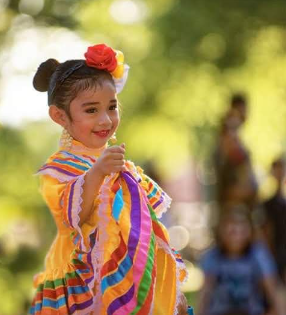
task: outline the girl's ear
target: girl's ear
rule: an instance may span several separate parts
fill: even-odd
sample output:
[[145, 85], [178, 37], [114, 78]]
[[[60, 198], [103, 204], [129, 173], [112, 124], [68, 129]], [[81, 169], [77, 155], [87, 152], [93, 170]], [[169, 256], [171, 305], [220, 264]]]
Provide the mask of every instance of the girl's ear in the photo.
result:
[[68, 123], [68, 117], [65, 111], [64, 110], [59, 108], [54, 105], [50, 105], [49, 110], [49, 114], [52, 120], [58, 124], [65, 128]]

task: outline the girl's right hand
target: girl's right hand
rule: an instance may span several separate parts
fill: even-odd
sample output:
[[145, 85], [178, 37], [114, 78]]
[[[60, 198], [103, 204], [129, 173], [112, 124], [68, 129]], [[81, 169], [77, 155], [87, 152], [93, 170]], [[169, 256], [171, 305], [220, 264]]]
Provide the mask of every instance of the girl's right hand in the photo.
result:
[[106, 175], [110, 175], [112, 173], [116, 173], [121, 171], [125, 171], [125, 162], [124, 158], [125, 152], [125, 146], [126, 145], [122, 144], [120, 145], [116, 145], [109, 147], [103, 151], [102, 155], [98, 158], [93, 167], [96, 168], [100, 176], [105, 177]]

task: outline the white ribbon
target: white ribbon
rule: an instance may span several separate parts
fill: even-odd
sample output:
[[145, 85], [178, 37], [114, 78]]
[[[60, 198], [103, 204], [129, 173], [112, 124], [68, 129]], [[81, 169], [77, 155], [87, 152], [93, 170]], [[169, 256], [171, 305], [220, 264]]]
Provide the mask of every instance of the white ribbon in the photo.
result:
[[119, 94], [123, 89], [126, 83], [128, 77], [128, 73], [130, 68], [127, 64], [124, 64], [124, 69], [123, 76], [121, 78], [117, 78], [113, 77], [114, 82], [115, 84], [116, 92]]

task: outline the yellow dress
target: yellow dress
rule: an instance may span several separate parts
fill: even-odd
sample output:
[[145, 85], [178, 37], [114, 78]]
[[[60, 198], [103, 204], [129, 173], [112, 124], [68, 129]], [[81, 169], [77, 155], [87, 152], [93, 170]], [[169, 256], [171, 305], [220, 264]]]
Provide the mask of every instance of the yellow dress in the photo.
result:
[[94, 210], [86, 222], [79, 226], [79, 214], [81, 210], [82, 194], [85, 174], [96, 161], [101, 151], [87, 148], [74, 139], [71, 150], [67, 151], [61, 150], [51, 156], [38, 172], [41, 177], [41, 192], [52, 214], [57, 226], [58, 232], [45, 260], [45, 270], [34, 277], [34, 284], [37, 289], [29, 314], [115, 314], [119, 315], [132, 314], [176, 315], [180, 292], [179, 287], [186, 277], [185, 267], [179, 254], [169, 246], [168, 233], [158, 219], [170, 204], [170, 198], [159, 186], [130, 161], [126, 162], [127, 171], [107, 176], [94, 203]]

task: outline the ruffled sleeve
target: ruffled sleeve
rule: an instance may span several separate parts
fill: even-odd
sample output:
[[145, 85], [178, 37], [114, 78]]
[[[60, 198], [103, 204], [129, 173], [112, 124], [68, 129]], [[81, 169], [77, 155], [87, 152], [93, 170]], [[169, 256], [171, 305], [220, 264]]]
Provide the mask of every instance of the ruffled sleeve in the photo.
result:
[[144, 173], [143, 169], [138, 166], [135, 166], [132, 162], [128, 161], [126, 164], [127, 168], [130, 170], [133, 175], [137, 180], [141, 186], [145, 191], [150, 205], [158, 218], [160, 218], [164, 212], [166, 212], [170, 206], [172, 200], [168, 195], [157, 183]]
[[165, 211], [166, 212], [169, 207], [170, 207], [171, 203], [172, 200], [164, 190], [153, 180], [148, 176], [145, 174], [141, 168], [137, 166], [138, 173], [139, 173], [142, 180], [140, 181], [140, 185], [143, 187], [146, 192], [149, 202], [153, 209], [156, 214], [156, 215], [159, 219]]
[[79, 213], [81, 212], [82, 196], [85, 173], [82, 174], [67, 182], [62, 182], [48, 175], [41, 175], [41, 192], [54, 217], [60, 233], [64, 230], [69, 229], [74, 244], [79, 246], [81, 250], [86, 251], [90, 250], [90, 241], [89, 237], [95, 228], [95, 218], [93, 215], [81, 226], [78, 225], [80, 220]]

